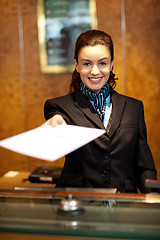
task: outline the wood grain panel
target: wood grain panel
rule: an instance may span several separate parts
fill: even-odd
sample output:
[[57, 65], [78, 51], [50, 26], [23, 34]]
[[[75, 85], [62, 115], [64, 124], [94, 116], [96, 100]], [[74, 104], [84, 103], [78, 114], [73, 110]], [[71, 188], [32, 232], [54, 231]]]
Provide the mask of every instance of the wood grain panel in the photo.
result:
[[[25, 131], [25, 113], [23, 97], [23, 86], [21, 78], [21, 67], [19, 45], [18, 22], [18, 14], [17, 1], [12, 0], [10, 1], [5, 0], [1, 0], [0, 7], [0, 64], [0, 139], [2, 139], [24, 131]], [[7, 171], [11, 169], [15, 170], [18, 169], [28, 169], [28, 162], [26, 157], [22, 156], [0, 148], [0, 156], [1, 162], [0, 175]]]
[[[21, 239], [26, 240], [38, 240], [36, 239], [41, 240], [91, 240], [91, 238], [79, 237], [74, 237], [68, 236], [70, 237], [60, 236], [61, 237], [56, 236], [52, 236], [38, 235], [20, 234], [4, 233], [0, 233], [0, 238], [4, 240], [23, 240]], [[94, 240], [101, 240], [98, 238], [94, 238]]]
[[160, 180], [160, 152], [159, 154], [160, 136], [159, 134], [160, 130], [160, 107], [159, 109], [160, 101], [160, 82], [159, 78], [160, 74], [160, 67], [159, 69], [160, 61], [160, 47], [159, 43], [160, 35], [160, 13], [160, 1], [156, 0], [142, 0], [140, 1], [126, 1], [126, 12], [127, 34], [127, 77], [128, 95], [129, 95], [142, 100], [144, 104], [145, 113], [146, 121], [148, 132], [148, 141], [152, 151], [158, 171], [158, 177]]

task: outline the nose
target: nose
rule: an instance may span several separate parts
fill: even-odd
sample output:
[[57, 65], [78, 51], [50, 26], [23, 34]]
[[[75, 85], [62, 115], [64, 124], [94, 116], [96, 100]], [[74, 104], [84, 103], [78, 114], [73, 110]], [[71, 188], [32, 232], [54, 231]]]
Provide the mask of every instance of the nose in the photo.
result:
[[91, 70], [91, 74], [92, 74], [96, 75], [100, 73], [99, 68], [98, 69], [97, 65], [94, 65]]

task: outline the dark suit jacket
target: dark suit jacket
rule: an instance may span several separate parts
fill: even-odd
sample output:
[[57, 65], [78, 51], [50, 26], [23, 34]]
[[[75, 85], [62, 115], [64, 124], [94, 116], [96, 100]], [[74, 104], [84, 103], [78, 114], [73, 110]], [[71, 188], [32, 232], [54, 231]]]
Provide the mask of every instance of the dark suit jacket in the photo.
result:
[[[73, 187], [116, 188], [121, 192], [137, 192], [137, 188], [138, 186], [141, 192], [145, 192], [143, 181], [147, 178], [156, 179], [156, 172], [151, 152], [147, 143], [146, 128], [144, 118], [143, 105], [141, 101], [125, 96], [119, 94], [113, 90], [111, 90], [112, 107], [113, 111], [112, 118], [112, 124], [110, 130], [100, 137], [71, 153], [66, 156], [65, 165], [58, 183], [57, 182], [57, 187]], [[44, 108], [44, 112], [46, 120], [59, 113], [65, 120], [69, 124], [88, 127], [105, 129], [104, 128], [103, 124], [89, 101], [78, 89], [76, 92], [65, 96], [53, 99], [47, 100]]]

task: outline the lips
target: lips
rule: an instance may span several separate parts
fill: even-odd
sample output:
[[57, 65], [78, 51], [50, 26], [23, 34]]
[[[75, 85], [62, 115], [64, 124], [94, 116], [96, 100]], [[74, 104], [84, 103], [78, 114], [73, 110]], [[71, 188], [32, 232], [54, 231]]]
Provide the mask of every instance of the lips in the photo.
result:
[[99, 83], [102, 79], [102, 77], [95, 77], [97, 78], [93, 77], [90, 77], [88, 78], [91, 82], [95, 83]]

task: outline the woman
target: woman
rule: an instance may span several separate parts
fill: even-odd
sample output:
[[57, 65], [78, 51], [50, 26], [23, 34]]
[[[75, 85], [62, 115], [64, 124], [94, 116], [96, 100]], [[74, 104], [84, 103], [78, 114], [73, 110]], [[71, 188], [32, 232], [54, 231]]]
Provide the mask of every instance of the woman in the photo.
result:
[[147, 191], [144, 186], [145, 179], [156, 179], [156, 172], [151, 152], [147, 143], [146, 128], [144, 119], [143, 106], [141, 101], [125, 96], [119, 94], [113, 90], [115, 86], [115, 76], [112, 71], [114, 62], [113, 45], [111, 37], [107, 34], [101, 31], [95, 30], [91, 30], [84, 33], [80, 34], [76, 42], [74, 59], [75, 69], [72, 75], [72, 81], [70, 87], [70, 94], [54, 99], [47, 100], [45, 104], [44, 111], [45, 117], [47, 121], [46, 124], [50, 124], [55, 127], [58, 124], [69, 124], [88, 127], [106, 129], [106, 133], [100, 137], [66, 156], [64, 167], [60, 178], [56, 187], [73, 187], [116, 188], [120, 192], [131, 192], [136, 193], [138, 187], [142, 193]]

